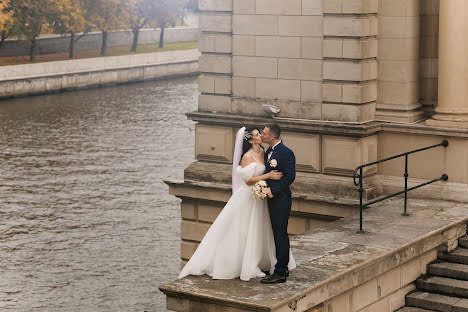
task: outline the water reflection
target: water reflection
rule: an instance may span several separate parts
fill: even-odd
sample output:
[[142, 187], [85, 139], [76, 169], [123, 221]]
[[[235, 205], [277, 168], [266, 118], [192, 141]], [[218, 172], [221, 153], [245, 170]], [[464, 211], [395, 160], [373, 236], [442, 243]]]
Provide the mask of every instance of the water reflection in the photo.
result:
[[163, 179], [182, 179], [184, 168], [193, 161], [194, 123], [185, 119], [184, 112], [196, 109], [197, 84], [196, 77], [128, 85], [109, 88], [1, 101], [0, 103], [0, 311], [165, 311], [165, 298], [157, 289], [161, 283], [175, 279], [180, 268], [179, 253], [179, 232], [180, 216], [178, 200], [169, 194]]

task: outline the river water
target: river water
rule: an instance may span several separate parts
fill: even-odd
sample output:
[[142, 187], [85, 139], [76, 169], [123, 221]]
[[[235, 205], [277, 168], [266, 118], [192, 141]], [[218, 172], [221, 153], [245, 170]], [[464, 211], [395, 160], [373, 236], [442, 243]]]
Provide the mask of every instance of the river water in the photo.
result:
[[186, 120], [184, 112], [196, 110], [197, 84], [196, 77], [134, 84], [99, 89], [0, 101], [0, 311], [90, 311], [165, 311], [165, 296], [157, 290], [161, 284], [175, 279], [180, 269], [179, 251], [180, 241], [180, 215], [179, 200], [168, 194], [168, 189], [162, 180], [183, 178], [183, 169], [194, 160], [194, 122]]

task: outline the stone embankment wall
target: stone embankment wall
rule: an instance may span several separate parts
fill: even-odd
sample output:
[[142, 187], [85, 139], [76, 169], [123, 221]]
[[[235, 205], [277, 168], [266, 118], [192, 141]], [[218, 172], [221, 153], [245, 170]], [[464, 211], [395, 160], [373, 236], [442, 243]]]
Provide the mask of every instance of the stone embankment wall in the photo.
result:
[[[38, 54], [56, 53], [68, 52], [70, 36], [47, 35], [37, 39], [37, 50]], [[198, 28], [190, 27], [176, 27], [166, 29], [164, 39], [165, 43], [178, 42], [197, 41], [199, 37], [199, 32]], [[29, 55], [30, 44], [28, 41], [16, 40], [6, 40], [0, 49], [0, 57], [13, 56]], [[92, 32], [80, 39], [76, 44], [76, 51], [100, 49], [102, 41], [102, 32]], [[108, 47], [118, 46], [131, 45], [133, 41], [133, 34], [129, 29], [110, 32], [108, 36]], [[139, 34], [139, 44], [156, 44], [159, 42], [160, 28], [156, 29], [142, 29]]]
[[153, 53], [124, 56], [72, 60], [0, 67], [0, 98], [57, 92], [64, 90], [69, 90], [114, 84], [159, 79], [168, 77], [198, 74], [198, 53], [196, 49], [189, 50]]

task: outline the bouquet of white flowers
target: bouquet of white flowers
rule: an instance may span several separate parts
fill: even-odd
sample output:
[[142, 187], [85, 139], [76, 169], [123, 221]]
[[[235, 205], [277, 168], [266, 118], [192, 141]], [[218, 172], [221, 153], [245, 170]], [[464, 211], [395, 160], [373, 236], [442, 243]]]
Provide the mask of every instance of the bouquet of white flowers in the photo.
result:
[[268, 187], [266, 181], [262, 180], [257, 182], [252, 186], [252, 193], [254, 198], [258, 200], [262, 200], [266, 198], [267, 196], [267, 189]]

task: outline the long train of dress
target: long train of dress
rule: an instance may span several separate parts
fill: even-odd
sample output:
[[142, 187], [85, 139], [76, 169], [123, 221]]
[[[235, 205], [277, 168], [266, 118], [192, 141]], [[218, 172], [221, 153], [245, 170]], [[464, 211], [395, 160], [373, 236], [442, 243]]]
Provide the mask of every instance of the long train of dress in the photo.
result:
[[[243, 181], [240, 187], [232, 196], [208, 231], [195, 252], [180, 274], [179, 279], [189, 275], [200, 275], [207, 274], [214, 279], [231, 279], [239, 277], [246, 282], [252, 278], [266, 276], [262, 271], [269, 271], [273, 273], [276, 262], [274, 239], [266, 200], [256, 200], [252, 195], [251, 187], [245, 183], [253, 177], [264, 174], [265, 166], [254, 162], [244, 168], [240, 166], [236, 168]], [[290, 261], [288, 266], [290, 270], [296, 267], [295, 263], [290, 250]]]

